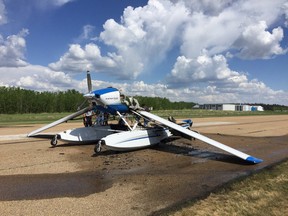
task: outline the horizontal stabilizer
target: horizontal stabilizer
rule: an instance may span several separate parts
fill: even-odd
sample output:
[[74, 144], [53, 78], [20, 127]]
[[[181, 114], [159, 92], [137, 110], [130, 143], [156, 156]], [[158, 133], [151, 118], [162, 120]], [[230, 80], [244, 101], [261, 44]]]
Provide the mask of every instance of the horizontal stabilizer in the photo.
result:
[[146, 117], [156, 121], [167, 126], [168, 127], [178, 131], [191, 137], [193, 137], [218, 148], [230, 153], [242, 159], [254, 164], [262, 162], [263, 160], [253, 157], [240, 151], [225, 145], [219, 142], [214, 140], [195, 132], [182, 127], [174, 123], [160, 117], [148, 112], [144, 111], [138, 111], [140, 114]]

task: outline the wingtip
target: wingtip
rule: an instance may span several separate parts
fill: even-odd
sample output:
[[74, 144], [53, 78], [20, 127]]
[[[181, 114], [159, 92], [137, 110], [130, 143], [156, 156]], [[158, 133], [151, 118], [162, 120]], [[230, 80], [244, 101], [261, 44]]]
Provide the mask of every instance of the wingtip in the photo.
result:
[[28, 134], [27, 135], [28, 139], [30, 137], [32, 137], [36, 134], [33, 130], [33, 132], [31, 132]]
[[33, 134], [30, 133], [26, 135], [28, 138], [32, 136]]
[[247, 159], [246, 157], [246, 161], [250, 162], [251, 163], [257, 164], [263, 162], [263, 160], [261, 159], [256, 158], [251, 156], [250, 155]]

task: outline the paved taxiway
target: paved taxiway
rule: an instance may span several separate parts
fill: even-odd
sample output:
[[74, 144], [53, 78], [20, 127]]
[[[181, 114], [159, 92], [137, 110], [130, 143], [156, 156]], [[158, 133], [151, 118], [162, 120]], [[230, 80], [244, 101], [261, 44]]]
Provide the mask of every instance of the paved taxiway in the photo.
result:
[[[253, 156], [263, 159], [263, 163], [255, 165], [249, 165], [238, 159], [198, 140], [192, 141], [181, 139], [162, 144], [154, 148], [131, 152], [121, 153], [107, 151], [97, 157], [93, 155], [93, 145], [60, 145], [55, 148], [50, 148], [49, 140], [27, 139], [23, 135], [35, 129], [38, 125], [0, 127], [0, 215], [142, 215], [156, 214], [170, 207], [181, 204], [186, 200], [202, 197], [232, 179], [249, 174], [288, 158], [288, 115], [279, 116], [261, 116], [213, 118], [194, 119], [194, 129], [207, 136]], [[66, 128], [81, 126], [77, 123], [69, 123], [58, 126], [52, 130], [62, 130]]]

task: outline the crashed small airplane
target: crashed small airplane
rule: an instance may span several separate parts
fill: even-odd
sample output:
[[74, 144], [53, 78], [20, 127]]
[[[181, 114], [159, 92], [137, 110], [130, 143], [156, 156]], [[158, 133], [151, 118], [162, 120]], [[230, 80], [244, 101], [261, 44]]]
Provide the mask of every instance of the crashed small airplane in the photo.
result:
[[[103, 145], [108, 149], [119, 151], [126, 151], [140, 149], [152, 146], [166, 139], [176, 133], [181, 135], [186, 138], [195, 138], [238, 157], [250, 163], [255, 164], [262, 162], [262, 160], [247, 154], [209, 138], [189, 129], [192, 125], [192, 120], [185, 120], [178, 124], [173, 121], [164, 119], [147, 111], [140, 107], [138, 101], [134, 98], [125, 99], [118, 89], [112, 87], [96, 90], [92, 90], [91, 77], [89, 71], [87, 73], [88, 93], [83, 96], [89, 101], [90, 105], [83, 109], [40, 128], [28, 134], [27, 137], [34, 137], [45, 138], [50, 137], [44, 134], [39, 134], [40, 132], [77, 117], [92, 110], [99, 113], [107, 113], [111, 115], [118, 116], [120, 120], [118, 124], [93, 124], [89, 127], [84, 127], [67, 130], [56, 134], [52, 136], [51, 143], [52, 147], [57, 145], [57, 140], [60, 140], [71, 143], [96, 143], [94, 150], [97, 153], [101, 152]], [[136, 122], [132, 125], [129, 124], [125, 116], [127, 113], [135, 117]], [[144, 124], [141, 123], [140, 119], [144, 120]], [[153, 124], [147, 124], [147, 122], [153, 122]]]

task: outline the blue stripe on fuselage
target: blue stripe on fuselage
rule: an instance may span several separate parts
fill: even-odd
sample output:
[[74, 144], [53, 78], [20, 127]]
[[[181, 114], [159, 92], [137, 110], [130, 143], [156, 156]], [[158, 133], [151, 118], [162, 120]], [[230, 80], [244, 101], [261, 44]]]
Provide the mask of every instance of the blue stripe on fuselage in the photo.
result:
[[108, 88], [101, 89], [92, 91], [92, 93], [94, 93], [96, 95], [101, 95], [112, 92], [119, 91], [118, 89], [112, 87], [108, 87]]
[[104, 107], [99, 105], [96, 105], [96, 110], [98, 110], [102, 112], [107, 112], [113, 115], [116, 115], [118, 110], [119, 113], [127, 113], [129, 110], [128, 106], [124, 104], [116, 104], [114, 105], [108, 105]]

